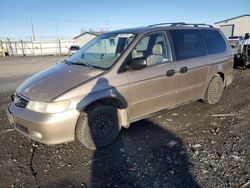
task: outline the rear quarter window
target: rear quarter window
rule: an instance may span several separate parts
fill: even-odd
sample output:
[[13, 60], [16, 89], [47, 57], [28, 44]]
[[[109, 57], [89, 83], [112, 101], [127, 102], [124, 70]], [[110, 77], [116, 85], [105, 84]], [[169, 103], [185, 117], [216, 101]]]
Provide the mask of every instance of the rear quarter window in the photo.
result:
[[182, 29], [178, 30], [170, 30], [170, 32], [174, 47], [175, 50], [176, 60], [182, 60], [186, 59], [199, 57], [203, 56], [207, 54], [203, 38], [202, 37], [201, 33], [199, 30], [191, 29]]
[[224, 39], [220, 33], [219, 31], [215, 30], [201, 30], [201, 31], [203, 35], [207, 46], [208, 52], [208, 54], [214, 54], [224, 52], [226, 51], [226, 44]]

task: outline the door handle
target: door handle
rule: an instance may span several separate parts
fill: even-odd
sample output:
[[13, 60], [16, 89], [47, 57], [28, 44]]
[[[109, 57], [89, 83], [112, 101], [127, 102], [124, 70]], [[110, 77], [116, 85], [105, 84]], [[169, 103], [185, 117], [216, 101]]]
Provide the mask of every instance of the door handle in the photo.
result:
[[184, 73], [188, 72], [188, 67], [181, 67], [180, 72], [180, 73]]
[[168, 70], [166, 73], [166, 77], [167, 75], [169, 77], [174, 75], [175, 74], [175, 70], [174, 69], [170, 69], [172, 70]]

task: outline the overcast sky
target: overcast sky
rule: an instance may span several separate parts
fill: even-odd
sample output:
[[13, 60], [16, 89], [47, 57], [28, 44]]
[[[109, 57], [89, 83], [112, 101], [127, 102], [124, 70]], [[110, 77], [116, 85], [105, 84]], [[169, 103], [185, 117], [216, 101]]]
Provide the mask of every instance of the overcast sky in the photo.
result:
[[32, 34], [31, 25], [31, 18], [34, 26], [34, 31], [37, 38], [59, 37], [70, 38], [79, 34], [82, 28], [87, 29], [91, 28], [95, 30], [106, 29], [112, 30], [127, 27], [134, 27], [156, 23], [165, 22], [178, 22], [182, 21], [189, 22], [213, 24], [215, 22], [234, 17], [246, 14], [250, 14], [250, 0], [185, 0], [181, 1], [173, 0], [129, 0], [125, 1], [113, 0], [0, 0], [0, 38], [6, 39], [6, 37], [18, 39], [29, 39]]

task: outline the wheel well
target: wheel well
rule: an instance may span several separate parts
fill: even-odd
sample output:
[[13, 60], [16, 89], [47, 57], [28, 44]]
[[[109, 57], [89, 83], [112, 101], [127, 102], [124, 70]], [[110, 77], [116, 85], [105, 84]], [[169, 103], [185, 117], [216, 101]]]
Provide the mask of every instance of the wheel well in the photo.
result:
[[111, 105], [119, 109], [123, 109], [126, 108], [126, 105], [122, 103], [122, 102], [117, 99], [113, 98], [105, 98], [97, 100], [93, 102], [92, 102], [89, 104], [83, 109], [88, 110], [92, 108], [93, 108], [98, 105], [101, 104]]
[[224, 74], [221, 72], [216, 73], [221, 77], [224, 82], [225, 77], [224, 79]]
[[97, 100], [93, 102], [92, 102], [85, 107], [84, 110], [86, 112], [93, 109], [98, 105], [102, 104], [111, 105], [118, 109], [119, 117], [120, 125], [125, 128], [128, 128], [130, 124], [128, 118], [126, 108], [128, 103], [117, 100], [119, 99], [113, 98], [104, 98], [102, 99]]

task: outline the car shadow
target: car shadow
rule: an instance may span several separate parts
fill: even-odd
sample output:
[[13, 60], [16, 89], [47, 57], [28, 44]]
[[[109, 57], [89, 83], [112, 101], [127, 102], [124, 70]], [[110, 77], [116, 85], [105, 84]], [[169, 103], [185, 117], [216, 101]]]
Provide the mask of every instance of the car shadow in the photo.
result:
[[169, 187], [199, 187], [190, 171], [190, 166], [186, 150], [181, 139], [169, 131], [149, 120], [145, 119], [135, 123], [128, 129], [122, 131], [122, 133], [112, 145], [104, 149], [95, 151], [93, 158], [91, 187]]
[[[182, 188], [198, 188], [200, 187], [190, 169], [192, 164], [189, 163], [188, 156], [184, 144], [180, 138], [173, 133], [149, 119], [145, 119], [132, 124], [129, 129], [123, 129], [118, 137], [110, 146], [94, 151], [91, 161], [91, 173], [90, 180], [86, 177], [83, 179], [88, 179], [86, 182], [73, 180], [66, 178], [55, 186], [55, 184], [50, 185], [49, 187], [91, 187], [97, 188], [102, 187], [158, 187], [171, 188], [175, 187]], [[84, 174], [84, 171], [78, 171], [77, 174]]]

